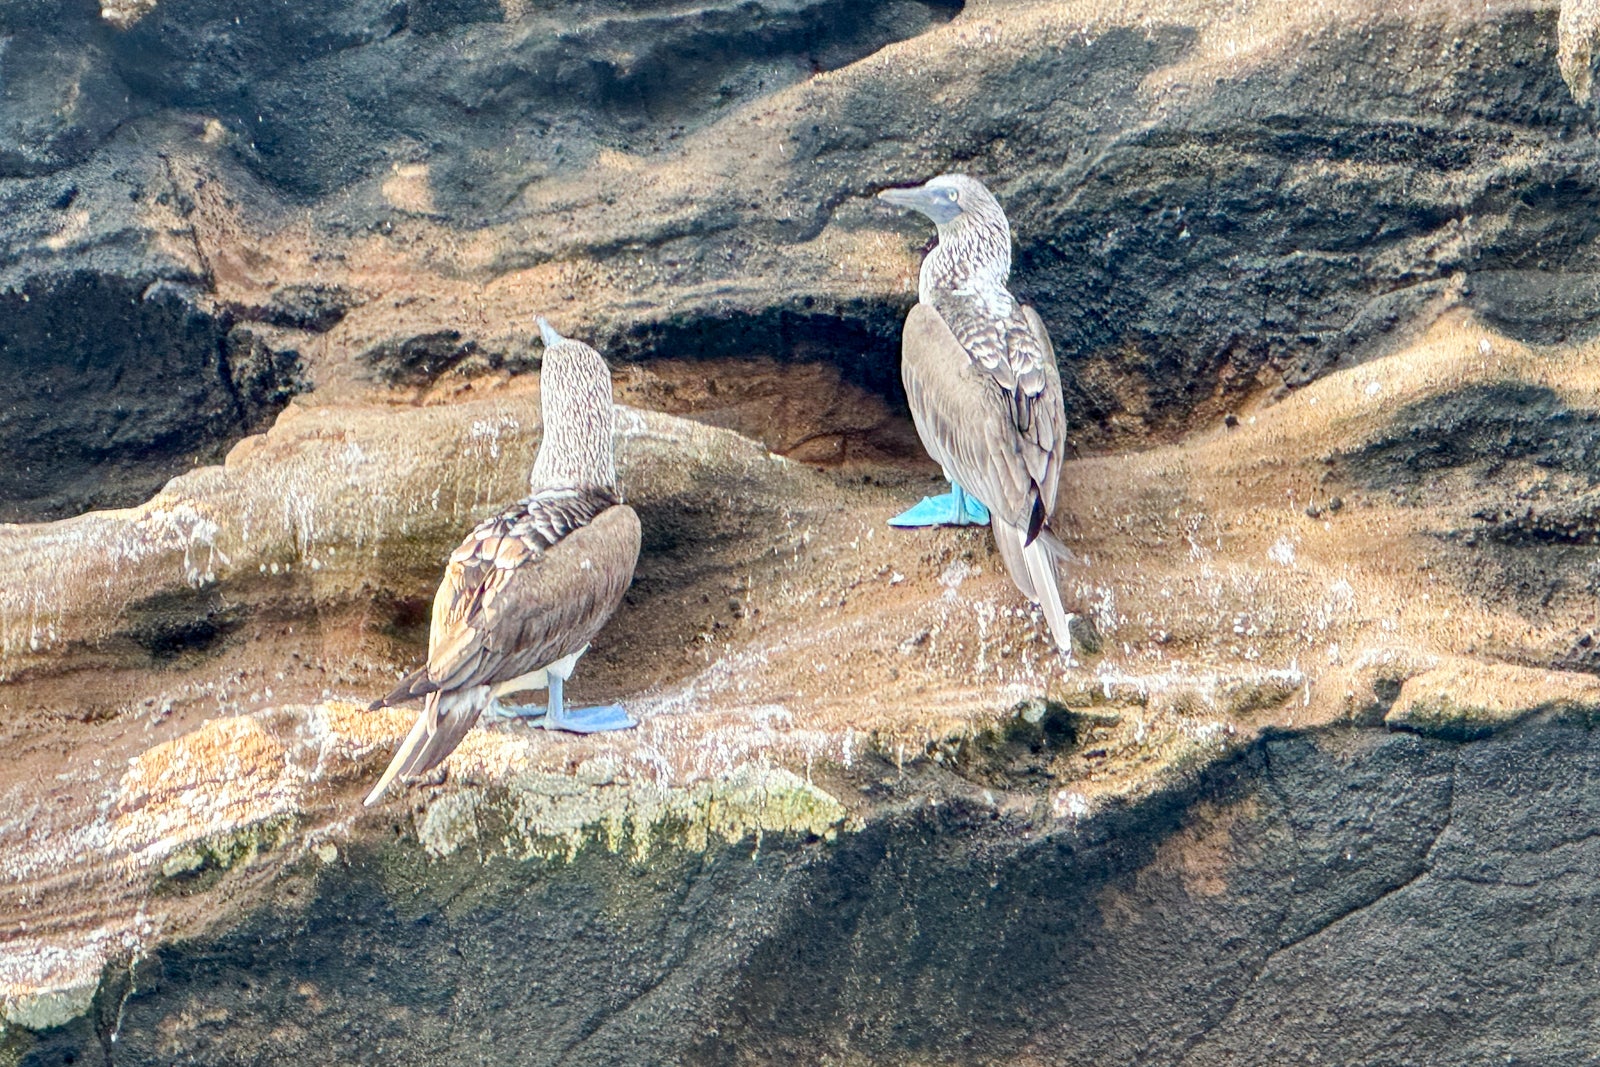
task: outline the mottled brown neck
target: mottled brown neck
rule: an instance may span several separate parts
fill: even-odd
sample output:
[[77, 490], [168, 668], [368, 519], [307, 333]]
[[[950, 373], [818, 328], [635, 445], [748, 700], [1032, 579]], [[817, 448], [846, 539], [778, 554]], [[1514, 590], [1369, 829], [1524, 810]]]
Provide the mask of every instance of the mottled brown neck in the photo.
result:
[[998, 205], [991, 202], [970, 208], [950, 223], [939, 226], [939, 242], [924, 260], [920, 274], [920, 300], [932, 305], [935, 292], [1004, 290], [1009, 277], [1011, 262], [1011, 237], [1008, 223]]
[[616, 478], [613, 453], [614, 407], [609, 368], [596, 350], [582, 343], [565, 339], [545, 350], [540, 382], [543, 417], [543, 436], [530, 479], [533, 490], [551, 487], [594, 488], [615, 492]]

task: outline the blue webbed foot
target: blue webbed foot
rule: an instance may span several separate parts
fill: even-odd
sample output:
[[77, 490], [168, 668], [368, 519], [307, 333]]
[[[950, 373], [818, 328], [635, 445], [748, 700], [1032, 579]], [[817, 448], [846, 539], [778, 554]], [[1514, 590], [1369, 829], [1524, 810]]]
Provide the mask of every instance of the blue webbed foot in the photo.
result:
[[952, 492], [935, 497], [926, 497], [920, 503], [889, 520], [890, 526], [903, 527], [923, 527], [947, 525], [987, 525], [990, 521], [990, 515], [986, 506], [952, 482]]
[[559, 717], [546, 716], [536, 724], [548, 730], [559, 730], [581, 734], [623, 730], [636, 727], [639, 723], [632, 718], [620, 704], [577, 709], [564, 707]]
[[546, 706], [535, 704], [520, 705], [506, 704], [494, 699], [484, 711], [482, 717], [490, 721], [532, 720], [541, 719], [546, 716], [547, 710]]
[[638, 725], [619, 704], [577, 709], [567, 707], [564, 700], [564, 678], [553, 672], [549, 677], [547, 712], [543, 719], [533, 724], [549, 730], [560, 730], [582, 734], [628, 729]]

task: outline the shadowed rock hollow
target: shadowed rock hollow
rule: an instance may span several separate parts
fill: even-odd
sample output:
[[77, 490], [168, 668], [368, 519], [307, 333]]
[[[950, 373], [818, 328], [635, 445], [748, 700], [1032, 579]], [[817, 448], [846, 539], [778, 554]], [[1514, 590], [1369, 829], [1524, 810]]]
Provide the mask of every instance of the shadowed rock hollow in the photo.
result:
[[149, 498], [176, 470], [217, 459], [247, 431], [263, 429], [302, 385], [296, 351], [272, 349], [245, 325], [234, 326], [230, 315], [211, 315], [197, 308], [182, 290], [156, 283], [143, 290], [121, 277], [83, 273], [30, 284], [0, 299], [0, 439], [12, 460], [0, 475], [0, 521], [67, 516], [94, 506], [132, 505]]
[[[0, 944], [0, 1063], [302, 1063], [333, 1047], [348, 1062], [987, 1063], [1578, 1062], [1592, 1049], [1595, 719], [1600, 538], [1593, 147], [1583, 12], [1537, 2], [1269, 6], [1075, 2], [669, 4], [325, 4], [226, 12], [211, 0], [134, 1], [0, 10], [0, 96], [0, 442], [0, 557]], [[510, 724], [473, 731], [445, 771], [369, 812], [358, 804], [415, 711], [361, 709], [424, 655], [428, 605], [445, 556], [469, 524], [521, 494], [539, 434], [535, 313], [607, 350], [617, 374], [619, 471], [645, 532], [636, 584], [572, 682], [575, 700], [626, 700], [643, 725], [620, 736], [550, 737]], [[892, 533], [884, 520], [937, 483], [906, 419], [895, 353], [925, 231], [876, 205], [876, 189], [956, 167], [990, 177], [1018, 232], [1015, 279], [1055, 334], [1078, 454], [1064, 472], [1062, 528], [1079, 558], [1064, 591], [1083, 621], [1076, 665], [1060, 662], [979, 529]]]

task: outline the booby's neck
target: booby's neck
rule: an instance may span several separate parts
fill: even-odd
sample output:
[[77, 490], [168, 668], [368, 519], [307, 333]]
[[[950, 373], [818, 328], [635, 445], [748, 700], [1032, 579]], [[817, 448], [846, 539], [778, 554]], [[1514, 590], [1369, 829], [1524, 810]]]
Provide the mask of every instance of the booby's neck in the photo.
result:
[[609, 368], [597, 351], [579, 342], [564, 340], [546, 348], [540, 374], [543, 435], [530, 478], [531, 488], [597, 488], [615, 492], [616, 478], [613, 452], [614, 408]]
[[919, 300], [932, 305], [938, 292], [986, 296], [1009, 295], [1006, 290], [1011, 264], [1011, 234], [1005, 216], [996, 208], [993, 213], [965, 212], [949, 223], [938, 226], [938, 244], [924, 257], [919, 277]]

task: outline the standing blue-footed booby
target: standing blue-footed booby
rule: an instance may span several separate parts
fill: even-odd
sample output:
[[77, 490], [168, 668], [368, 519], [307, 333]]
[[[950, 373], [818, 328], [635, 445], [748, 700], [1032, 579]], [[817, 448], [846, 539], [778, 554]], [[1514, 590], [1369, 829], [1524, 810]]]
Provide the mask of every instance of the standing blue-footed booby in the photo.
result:
[[903, 333], [902, 375], [919, 438], [953, 485], [951, 495], [929, 499], [890, 521], [899, 527], [989, 522], [1008, 572], [1024, 595], [1041, 606], [1057, 647], [1070, 655], [1069, 616], [1062, 606], [1055, 565], [1070, 554], [1050, 529], [1065, 447], [1065, 412], [1059, 373], [1050, 340], [1038, 313], [1016, 300], [1007, 287], [1011, 263], [1011, 232], [1003, 210], [983, 184], [964, 174], [938, 175], [920, 187], [885, 190], [878, 195], [888, 203], [917, 210], [935, 222], [939, 240], [921, 263], [918, 302], [908, 314]]
[[530, 478], [531, 495], [479, 524], [451, 555], [433, 606], [428, 663], [407, 677], [373, 709], [425, 696], [424, 709], [365, 803], [374, 804], [396, 777], [421, 775], [445, 760], [484, 711], [496, 707], [498, 696], [530, 689], [548, 689], [547, 707], [497, 709], [509, 714], [536, 717], [545, 728], [582, 733], [622, 729], [636, 725], [620, 705], [578, 710], [565, 707], [562, 687], [589, 644], [618, 606], [631, 581], [641, 544], [640, 524], [633, 510], [618, 500], [613, 453], [614, 408], [609, 369], [596, 349], [561, 336], [543, 318], [537, 320], [545, 348], [540, 375], [543, 435]]

